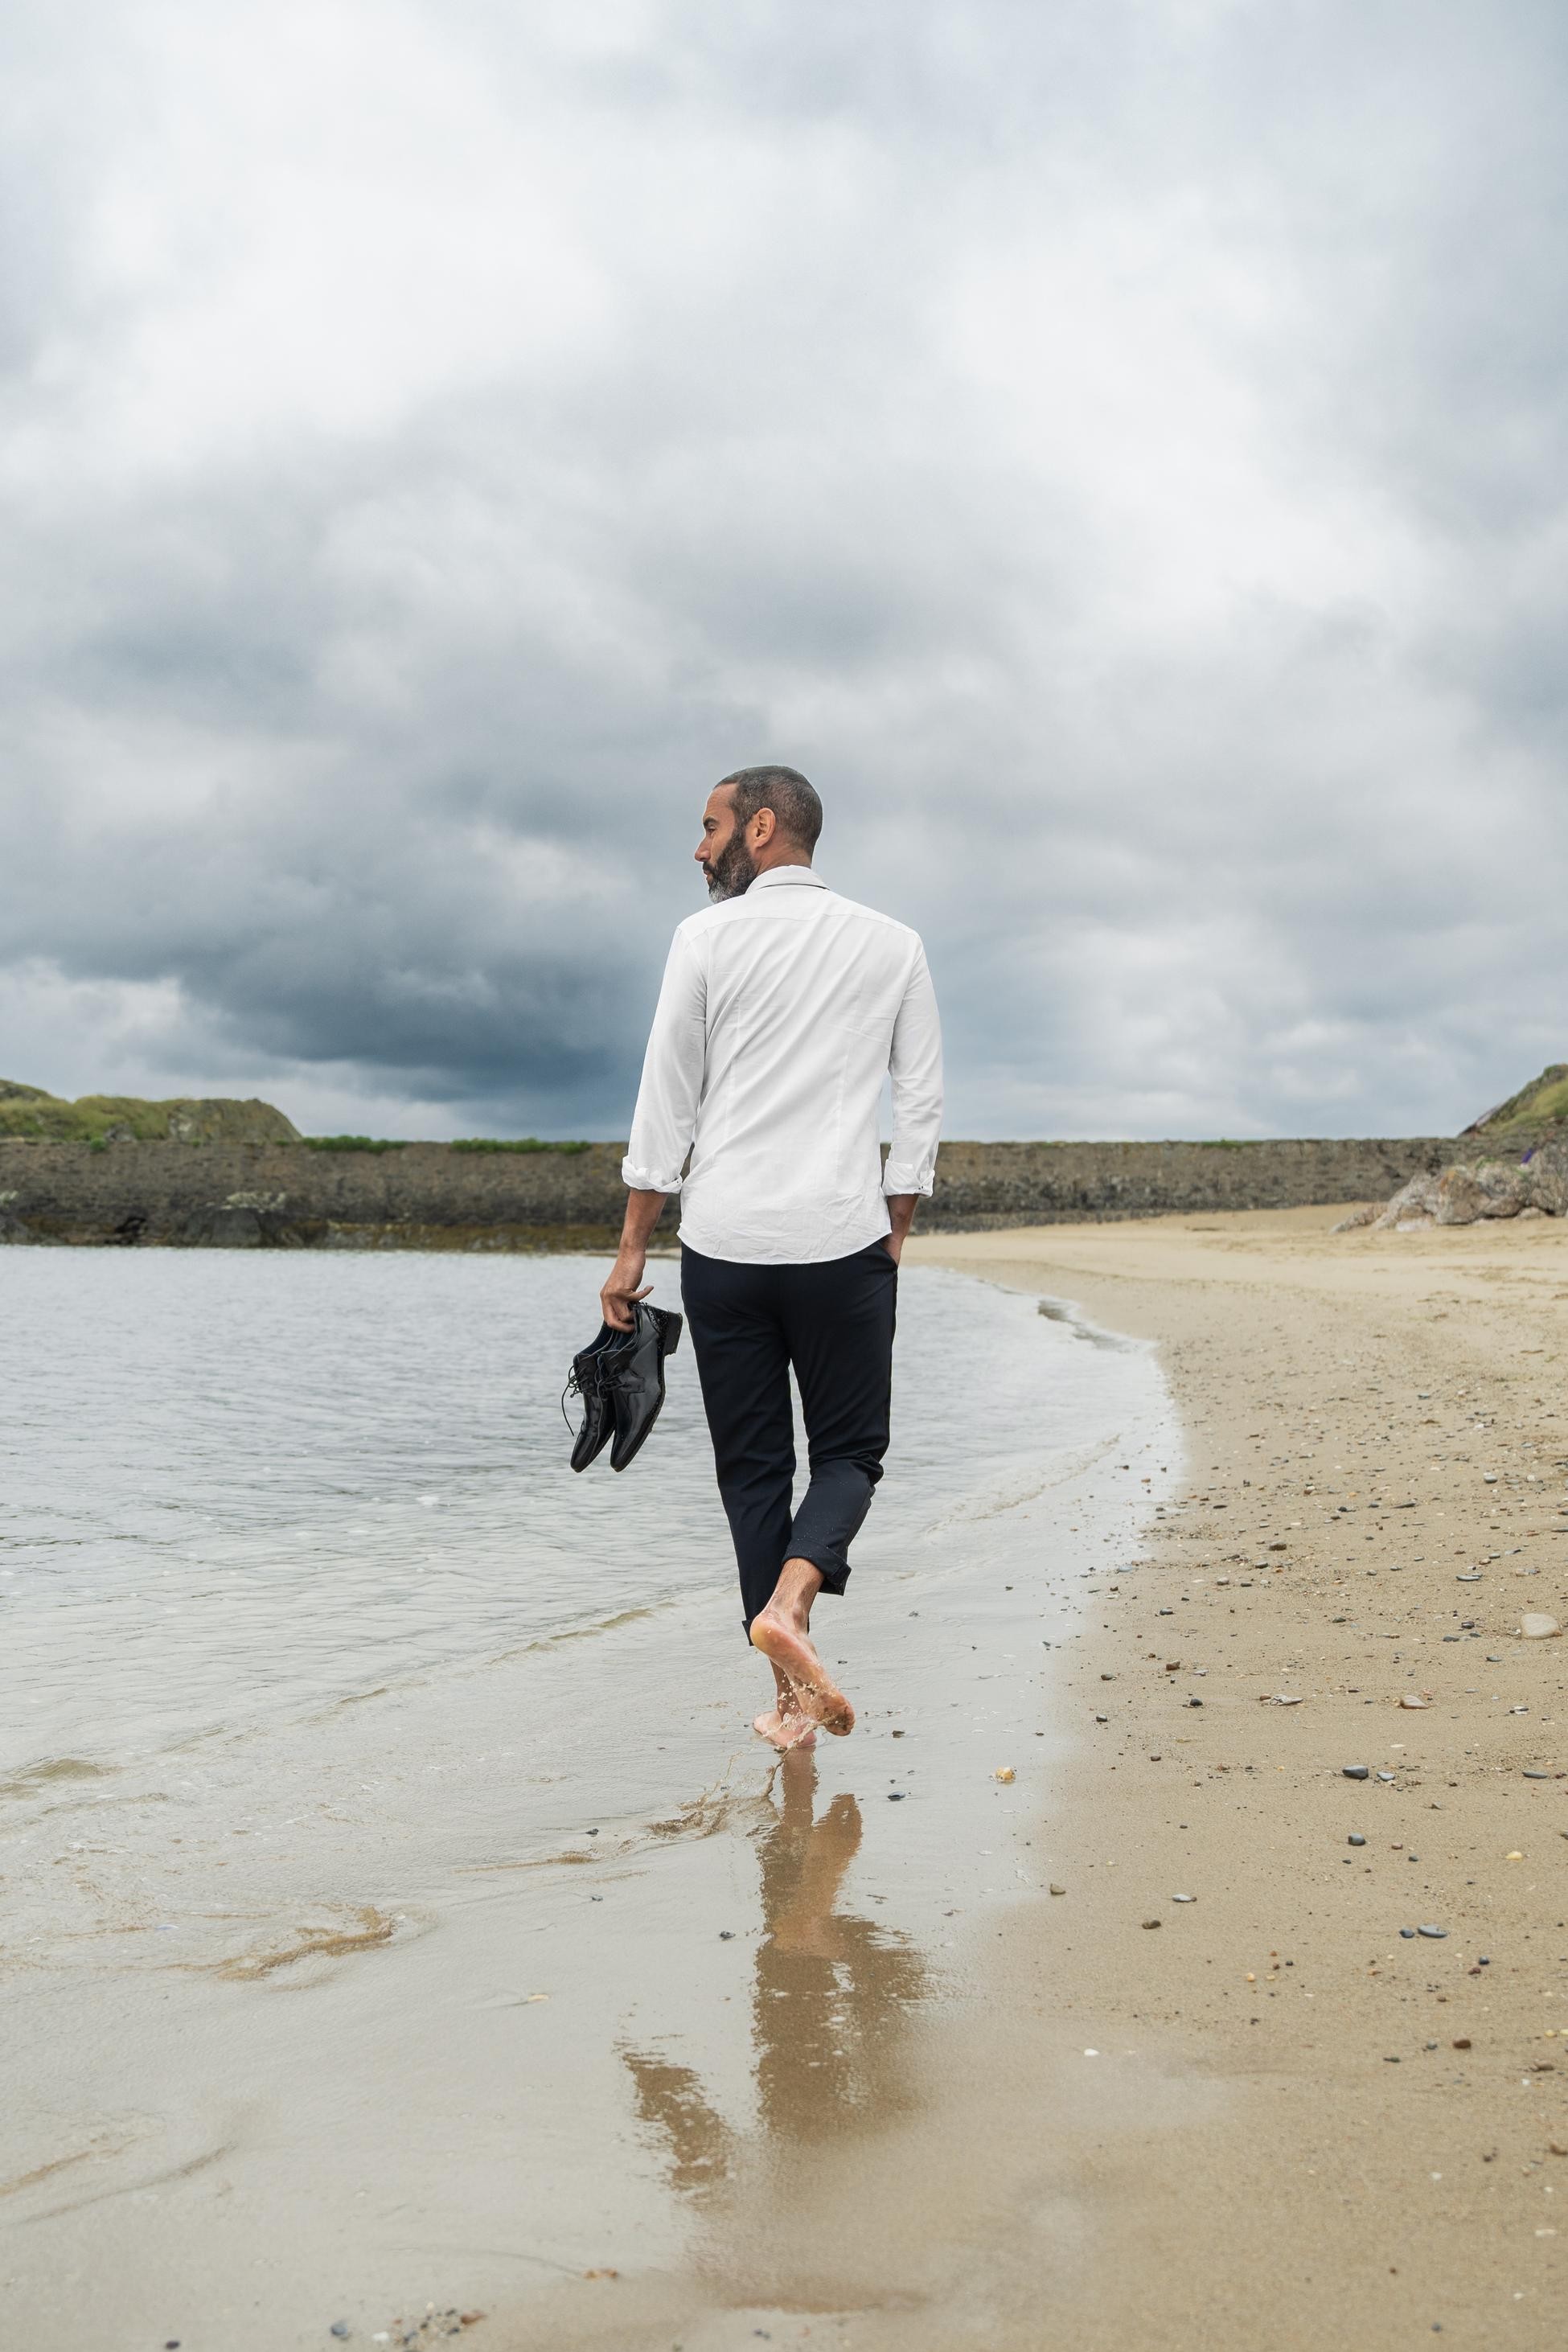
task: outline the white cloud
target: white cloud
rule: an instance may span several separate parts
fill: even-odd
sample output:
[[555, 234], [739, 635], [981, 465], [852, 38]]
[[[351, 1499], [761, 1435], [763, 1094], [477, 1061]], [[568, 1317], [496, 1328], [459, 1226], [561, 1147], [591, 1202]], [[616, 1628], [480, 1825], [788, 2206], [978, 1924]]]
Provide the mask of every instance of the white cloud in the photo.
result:
[[16, 252], [0, 259], [0, 527], [6, 534], [0, 941], [14, 1074], [80, 1091], [141, 1066], [158, 1086], [271, 1091], [310, 1125], [622, 1131], [668, 926], [700, 898], [688, 861], [696, 807], [714, 774], [763, 755], [795, 759], [825, 790], [831, 878], [921, 923], [949, 1010], [955, 1133], [1441, 1130], [1565, 1048], [1564, 361], [1560, 116], [1568, 58], [1553, 11], [1266, 10], [1245, 0], [1077, 0], [1073, 5], [647, 0], [500, 12], [476, 0], [42, 7], [14, 11], [0, 176], [28, 192]]

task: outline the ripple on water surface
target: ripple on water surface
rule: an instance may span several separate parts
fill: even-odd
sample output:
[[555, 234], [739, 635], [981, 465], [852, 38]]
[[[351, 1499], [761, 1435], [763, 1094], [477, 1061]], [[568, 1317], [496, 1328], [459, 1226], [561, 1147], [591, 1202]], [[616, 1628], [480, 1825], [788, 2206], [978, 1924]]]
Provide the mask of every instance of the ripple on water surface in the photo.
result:
[[[0, 1746], [1, 1791], [41, 1793], [38, 1772], [86, 1774], [188, 1738], [350, 1702], [396, 1683], [527, 1646], [561, 1644], [706, 1587], [728, 1608], [733, 1570], [715, 1494], [689, 1341], [670, 1362], [668, 1402], [658, 1434], [623, 1479], [600, 1464], [572, 1475], [559, 1397], [568, 1360], [596, 1330], [596, 1260], [34, 1251], [0, 1252], [0, 1388], [9, 1402], [0, 1442], [0, 1600], [12, 1696]], [[902, 1276], [895, 1387], [895, 1443], [869, 1528], [880, 1548], [988, 1495], [1005, 1502], [1059, 1452], [1104, 1430], [1123, 1367], [1038, 1317], [1034, 1301], [924, 1267]], [[655, 1297], [676, 1304], [678, 1266], [659, 1263]]]

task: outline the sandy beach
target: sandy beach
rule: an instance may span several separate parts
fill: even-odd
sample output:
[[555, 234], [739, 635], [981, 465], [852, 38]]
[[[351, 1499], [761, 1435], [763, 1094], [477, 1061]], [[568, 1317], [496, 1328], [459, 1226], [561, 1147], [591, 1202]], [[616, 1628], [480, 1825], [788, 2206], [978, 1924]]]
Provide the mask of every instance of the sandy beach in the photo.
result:
[[947, 1263], [1070, 1297], [1108, 1326], [1157, 1340], [1186, 1433], [1187, 1464], [1148, 1570], [1113, 1593], [1068, 1670], [1068, 1699], [1083, 1734], [1049, 1808], [1060, 1903], [1015, 1957], [1017, 1991], [1083, 2022], [1101, 2083], [1121, 2046], [1159, 2047], [1184, 2112], [1150, 2130], [1050, 2116], [1051, 2173], [1087, 2207], [1079, 2254], [1051, 2263], [1037, 2308], [1074, 2346], [1331, 2344], [1554, 2345], [1563, 2339], [1568, 2193], [1568, 1710], [1563, 1640], [1519, 1638], [1523, 1612], [1568, 1616], [1568, 1232], [1551, 1221], [1407, 1234], [1331, 1234], [1337, 1212], [1314, 1211], [979, 1235], [921, 1244]]

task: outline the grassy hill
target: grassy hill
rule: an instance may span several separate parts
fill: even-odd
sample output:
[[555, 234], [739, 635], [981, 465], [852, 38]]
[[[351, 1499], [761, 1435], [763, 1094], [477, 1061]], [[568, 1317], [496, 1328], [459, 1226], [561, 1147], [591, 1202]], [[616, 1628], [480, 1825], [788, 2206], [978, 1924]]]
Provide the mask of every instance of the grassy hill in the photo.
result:
[[46, 1090], [0, 1078], [0, 1138], [30, 1138], [100, 1142], [130, 1139], [240, 1142], [289, 1142], [300, 1140], [297, 1130], [282, 1112], [259, 1100], [181, 1098], [157, 1101], [95, 1095], [70, 1101], [52, 1097]]
[[1489, 1144], [1509, 1145], [1568, 1130], [1568, 1062], [1549, 1066], [1535, 1080], [1463, 1131]]

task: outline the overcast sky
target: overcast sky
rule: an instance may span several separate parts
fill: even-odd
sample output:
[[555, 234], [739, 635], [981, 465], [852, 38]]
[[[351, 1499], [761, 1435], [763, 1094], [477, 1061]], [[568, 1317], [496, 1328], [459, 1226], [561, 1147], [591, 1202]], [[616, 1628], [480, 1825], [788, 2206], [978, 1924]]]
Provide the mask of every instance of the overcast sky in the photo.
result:
[[670, 926], [705, 901], [690, 853], [710, 782], [763, 758], [803, 766], [827, 804], [821, 870], [923, 931], [948, 1025], [950, 1134], [976, 1136], [1450, 1132], [1568, 1048], [1568, 16], [1560, 0], [10, 0], [0, 51], [0, 1073], [64, 1091], [262, 1093], [311, 1131], [623, 1135]]

